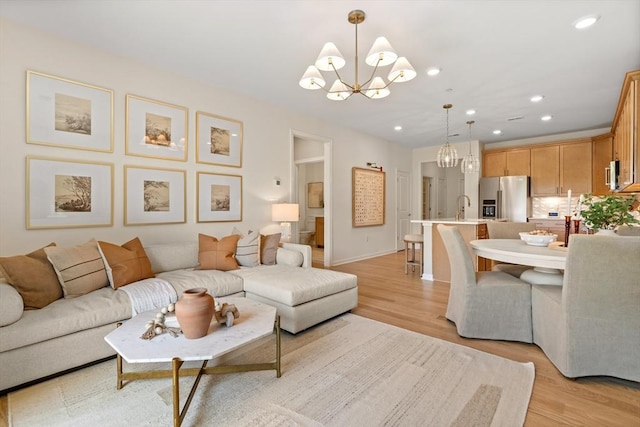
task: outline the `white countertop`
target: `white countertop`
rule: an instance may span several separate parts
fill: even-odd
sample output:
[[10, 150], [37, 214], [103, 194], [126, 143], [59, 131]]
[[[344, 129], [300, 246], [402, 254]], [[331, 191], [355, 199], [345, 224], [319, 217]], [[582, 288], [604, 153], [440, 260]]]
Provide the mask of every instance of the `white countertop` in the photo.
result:
[[[495, 221], [497, 220], [485, 219], [465, 219], [457, 220], [454, 218], [440, 218], [442, 219], [418, 220], [411, 220], [412, 223], [429, 224], [439, 223], [444, 224], [474, 225], [484, 224]], [[501, 221], [500, 219], [496, 221]]]

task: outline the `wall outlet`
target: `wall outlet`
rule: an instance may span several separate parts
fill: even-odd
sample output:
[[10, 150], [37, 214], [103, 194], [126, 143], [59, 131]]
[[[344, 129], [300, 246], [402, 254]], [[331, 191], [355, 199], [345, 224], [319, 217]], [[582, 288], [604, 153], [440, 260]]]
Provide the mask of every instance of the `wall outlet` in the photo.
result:
[[281, 185], [281, 181], [280, 177], [274, 177], [274, 185], [275, 187], [279, 187]]

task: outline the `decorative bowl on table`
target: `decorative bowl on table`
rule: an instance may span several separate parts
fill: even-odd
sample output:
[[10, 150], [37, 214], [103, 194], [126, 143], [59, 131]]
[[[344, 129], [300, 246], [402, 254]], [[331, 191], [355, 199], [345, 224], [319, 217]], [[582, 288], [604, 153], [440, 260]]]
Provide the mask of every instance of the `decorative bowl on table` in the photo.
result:
[[557, 235], [545, 230], [534, 230], [527, 232], [521, 232], [519, 233], [521, 240], [525, 241], [526, 244], [534, 246], [548, 246], [552, 242], [556, 241]]

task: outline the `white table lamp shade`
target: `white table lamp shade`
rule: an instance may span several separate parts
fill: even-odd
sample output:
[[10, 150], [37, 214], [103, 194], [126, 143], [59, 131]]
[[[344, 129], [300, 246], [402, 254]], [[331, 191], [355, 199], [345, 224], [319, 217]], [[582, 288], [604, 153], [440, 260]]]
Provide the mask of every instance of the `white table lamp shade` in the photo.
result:
[[279, 222], [297, 222], [299, 219], [299, 204], [280, 203], [282, 204], [272, 204], [272, 220]]

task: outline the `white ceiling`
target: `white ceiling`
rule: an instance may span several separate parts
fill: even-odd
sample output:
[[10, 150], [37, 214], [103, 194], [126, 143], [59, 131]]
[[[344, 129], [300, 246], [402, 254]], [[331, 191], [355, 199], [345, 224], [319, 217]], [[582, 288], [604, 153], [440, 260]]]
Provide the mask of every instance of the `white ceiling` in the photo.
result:
[[[0, 0], [0, 15], [69, 38], [148, 63], [150, 68], [159, 67], [206, 83], [238, 92], [412, 147], [440, 145], [445, 137], [445, 103], [453, 104], [450, 115], [451, 142], [468, 140], [466, 109], [477, 109], [471, 137], [487, 143], [608, 127], [612, 122], [625, 72], [640, 68], [640, 0], [446, 0], [442, 1], [246, 0]], [[307, 66], [313, 63], [325, 41], [334, 41], [348, 62], [341, 74], [346, 81], [354, 82], [355, 26], [347, 22], [348, 12], [360, 8], [368, 15], [358, 28], [361, 82], [369, 77], [371, 68], [364, 64], [364, 58], [376, 36], [385, 35], [400, 56], [406, 56], [419, 74], [412, 82], [390, 85], [391, 95], [379, 101], [356, 95], [344, 102], [329, 101], [321, 91], [306, 91], [297, 85]], [[589, 13], [601, 16], [595, 27], [576, 31], [571, 23]], [[427, 77], [426, 69], [433, 66], [443, 69], [438, 77]], [[545, 100], [535, 105], [528, 100], [534, 94], [543, 94]], [[544, 113], [554, 116], [548, 123], [539, 120]], [[513, 116], [525, 116], [519, 121], [506, 121]], [[503, 135], [493, 135], [493, 129], [502, 129]], [[392, 129], [398, 124], [404, 128], [399, 132]], [[326, 73], [328, 85], [335, 79]]]

